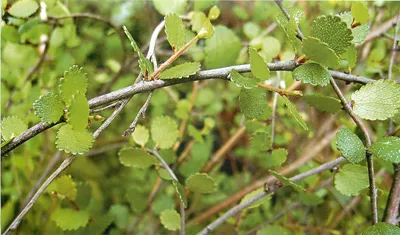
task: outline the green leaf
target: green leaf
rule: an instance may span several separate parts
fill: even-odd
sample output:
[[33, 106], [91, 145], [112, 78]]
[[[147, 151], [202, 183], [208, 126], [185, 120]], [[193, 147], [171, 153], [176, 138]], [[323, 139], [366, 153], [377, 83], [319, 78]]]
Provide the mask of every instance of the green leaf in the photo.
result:
[[233, 31], [229, 29], [224, 26], [215, 26], [214, 36], [206, 41], [205, 44], [206, 44], [204, 49], [206, 58], [205, 56], [204, 64], [207, 69], [217, 68], [234, 65], [239, 54], [242, 47], [240, 39], [236, 35]]
[[250, 141], [251, 147], [257, 150], [262, 151], [266, 151], [270, 149], [271, 149], [272, 145], [271, 135], [267, 132], [265, 131], [257, 131], [253, 133]]
[[181, 228], [181, 218], [179, 214], [176, 210], [170, 209], [168, 209], [161, 212], [160, 216], [160, 220], [164, 227], [169, 230], [171, 231], [175, 231]]
[[345, 164], [335, 175], [334, 183], [337, 190], [344, 195], [351, 196], [357, 196], [361, 190], [365, 189], [369, 186], [368, 175], [368, 170], [366, 167], [356, 164]]
[[257, 80], [259, 79], [245, 77], [238, 73], [236, 70], [232, 69], [230, 73], [230, 77], [231, 81], [235, 83], [238, 87], [241, 87], [245, 89], [251, 89], [257, 87], [259, 82], [261, 82]]
[[188, 132], [189, 136], [193, 137], [193, 138], [196, 142], [203, 143], [204, 143], [204, 140], [200, 131], [196, 129], [197, 128], [190, 124], [189, 124], [188, 128]]
[[171, 147], [176, 141], [178, 137], [178, 127], [175, 121], [171, 118], [167, 116], [160, 116], [155, 118], [152, 122], [151, 127], [151, 132], [152, 138], [158, 146], [162, 149], [167, 149]]
[[15, 2], [8, 11], [8, 13], [15, 17], [22, 18], [26, 18], [35, 13], [39, 7], [38, 3], [36, 1], [32, 0], [22, 0]]
[[185, 189], [178, 181], [172, 180], [173, 185], [175, 186], [176, 192], [177, 192], [179, 197], [181, 201], [184, 205], [185, 209], [187, 206], [187, 199]]
[[352, 1], [351, 11], [352, 15], [356, 22], [358, 22], [361, 24], [369, 23], [368, 22], [369, 18], [369, 14], [367, 6], [364, 3], [357, 1], [353, 2]]
[[314, 86], [318, 85], [323, 86], [329, 84], [330, 78], [330, 74], [328, 70], [319, 64], [317, 63], [312, 62], [308, 62], [296, 68], [293, 72], [293, 78], [303, 83], [310, 84]]
[[[240, 204], [241, 204], [247, 201], [257, 195], [264, 191], [264, 188], [262, 187], [249, 193], [244, 196], [240, 202]], [[265, 203], [271, 199], [273, 194], [271, 193], [256, 202], [252, 204], [248, 207], [245, 209], [249, 209], [256, 208]]]
[[313, 22], [311, 34], [312, 37], [317, 38], [328, 45], [337, 55], [344, 53], [351, 44], [353, 37], [351, 29], [347, 27], [347, 24], [338, 16], [329, 15], [327, 16], [320, 16]]
[[86, 73], [83, 72], [83, 68], [79, 68], [76, 64], [69, 69], [69, 70], [64, 73], [64, 77], [60, 79], [60, 83], [59, 87], [60, 95], [62, 99], [67, 105], [70, 104], [71, 100], [73, 97], [73, 95], [77, 93], [86, 94], [87, 89], [88, 85], [88, 79]]
[[213, 6], [210, 10], [208, 15], [208, 19], [212, 21], [212, 20], [216, 20], [219, 16], [220, 15], [220, 11], [218, 7], [217, 6]]
[[71, 175], [64, 175], [60, 177], [59, 177], [53, 181], [47, 189], [48, 193], [56, 192], [58, 196], [65, 197], [70, 200], [75, 201], [75, 200], [77, 196], [77, 188], [76, 184], [72, 179]]
[[358, 136], [354, 134], [351, 130], [346, 127], [340, 129], [337, 134], [336, 137], [337, 138], [336, 143], [338, 150], [340, 150], [344, 158], [345, 158], [349, 161], [354, 164], [360, 162], [364, 160], [366, 156], [366, 151], [364, 146], [362, 142]]
[[308, 130], [307, 124], [305, 122], [298, 112], [295, 105], [292, 104], [289, 99], [285, 96], [281, 96], [283, 99], [290, 112], [297, 122], [306, 130]]
[[270, 71], [268, 67], [266, 62], [264, 60], [257, 52], [255, 49], [250, 47], [249, 49], [250, 61], [250, 65], [252, 74], [257, 78], [262, 80], [262, 81], [266, 80], [270, 78]]
[[246, 22], [243, 26], [243, 32], [246, 36], [247, 38], [252, 39], [256, 38], [260, 33], [261, 30], [259, 25], [253, 22]]
[[160, 73], [158, 77], [161, 79], [174, 79], [187, 78], [191, 75], [193, 75], [200, 70], [200, 66], [201, 66], [199, 62], [188, 62], [181, 64], [168, 69]]
[[189, 112], [191, 109], [191, 104], [188, 100], [184, 99], [185, 100], [179, 100], [176, 106], [176, 110], [174, 112], [175, 116], [183, 120], [187, 120], [189, 117]]
[[4, 117], [1, 123], [1, 135], [4, 141], [8, 141], [16, 137], [25, 132], [28, 128], [27, 124], [26, 124], [19, 118], [15, 116], [11, 116], [11, 117]]
[[169, 14], [170, 13], [183, 14], [185, 10], [185, 8], [187, 4], [187, 0], [152, 0], [153, 3], [156, 9], [160, 14], [165, 15]]
[[297, 33], [298, 25], [294, 19], [286, 20], [288, 19], [284, 16], [280, 15], [277, 18], [277, 22], [289, 40], [289, 41], [292, 45], [294, 49], [295, 48], [296, 44], [297, 36], [296, 38]]
[[[365, 24], [363, 24], [354, 28], [352, 28], [352, 30], [354, 38], [351, 42], [355, 44], [360, 43], [365, 40], [366, 37], [369, 31], [369, 24], [367, 23]], [[344, 12], [339, 15], [344, 22], [346, 22], [347, 25], [350, 29], [353, 22], [353, 18], [351, 12]]]
[[311, 106], [316, 108], [317, 110], [334, 114], [338, 112], [342, 109], [342, 105], [340, 100], [335, 98], [318, 94], [314, 94], [310, 95], [304, 95], [303, 98], [306, 103]]
[[276, 38], [271, 36], [267, 36], [262, 39], [262, 49], [261, 53], [263, 54], [264, 58], [269, 59], [276, 58], [279, 54], [281, 49], [281, 45], [280, 41]]
[[78, 154], [82, 154], [88, 151], [89, 151], [93, 144], [93, 138], [92, 134], [85, 129], [83, 130], [74, 130], [71, 125], [67, 124], [65, 125], [64, 125], [58, 130], [56, 139], [56, 143], [57, 149], [65, 151], [67, 153]]
[[256, 87], [257, 88], [250, 89], [246, 89], [242, 88], [239, 95], [239, 104], [241, 112], [242, 112], [247, 119], [251, 119], [256, 118], [262, 115], [268, 104], [267, 103], [266, 96], [266, 92], [264, 89]]
[[88, 124], [89, 108], [89, 104], [84, 94], [79, 93], [77, 93], [73, 95], [69, 105], [68, 106], [67, 118], [67, 122], [71, 125], [73, 129], [81, 131], [82, 130], [86, 129], [86, 128]]
[[282, 175], [277, 172], [270, 170], [268, 171], [273, 175], [285, 186], [289, 186], [291, 187], [298, 192], [302, 193], [307, 191], [301, 186], [295, 183], [288, 178]]
[[73, 209], [65, 208], [57, 208], [51, 215], [51, 220], [53, 220], [57, 225], [59, 227], [63, 230], [76, 230], [81, 227], [83, 227], [87, 225], [89, 221], [89, 213], [86, 211], [80, 210], [78, 211]]
[[318, 196], [314, 193], [308, 192], [304, 192], [306, 193], [301, 193], [298, 195], [298, 199], [303, 203], [308, 206], [315, 206], [320, 204], [324, 202], [324, 200], [320, 197]]
[[33, 106], [35, 113], [35, 115], [39, 117], [40, 118], [42, 122], [49, 123], [54, 123], [60, 120], [61, 117], [64, 113], [64, 105], [60, 97], [51, 92], [48, 92], [47, 94], [40, 97], [34, 102]]
[[175, 51], [179, 50], [181, 48], [185, 45], [185, 26], [182, 20], [177, 14], [171, 13], [172, 14], [168, 14], [165, 18], [165, 30], [167, 37], [169, 43], [174, 50]]
[[286, 149], [280, 148], [276, 149], [274, 149], [270, 155], [267, 155], [267, 157], [261, 159], [263, 162], [263, 167], [268, 168], [276, 167], [280, 166], [286, 161], [288, 153]]
[[335, 69], [339, 67], [339, 59], [338, 57], [332, 49], [327, 46], [329, 45], [321, 41], [318, 38], [308, 37], [303, 40], [303, 51], [307, 58], [328, 67]]
[[379, 235], [388, 234], [386, 235], [392, 234], [390, 235], [400, 234], [400, 228], [394, 225], [387, 223], [382, 222], [378, 222], [378, 223], [374, 225], [369, 227], [365, 230], [363, 231], [362, 235]]
[[198, 37], [201, 38], [211, 39], [214, 34], [214, 28], [209, 19], [206, 19], [203, 24], [201, 28], [198, 33]]
[[194, 12], [192, 16], [191, 15], [191, 19], [192, 31], [197, 32], [199, 32], [202, 28], [204, 23], [207, 19], [207, 16], [202, 12]]
[[342, 60], [343, 59], [344, 59], [348, 61], [348, 68], [350, 68], [350, 69], [355, 67], [357, 62], [357, 52], [356, 48], [354, 44], [352, 44], [345, 53], [344, 53], [340, 56]]
[[216, 185], [214, 181], [208, 174], [204, 173], [196, 173], [188, 178], [186, 181], [186, 187], [192, 191], [198, 193], [204, 193], [202, 194], [210, 193], [216, 190]]
[[367, 84], [357, 91], [352, 94], [351, 98], [354, 102], [353, 110], [355, 113], [357, 115], [364, 119], [373, 120], [385, 120], [392, 117], [400, 111], [400, 85], [395, 83], [393, 80], [386, 80], [382, 79], [377, 81], [371, 82]]
[[144, 77], [150, 76], [154, 71], [154, 67], [150, 60], [145, 57], [136, 43], [132, 36], [128, 30], [126, 26], [123, 26], [123, 29], [128, 38], [133, 49], [137, 54], [139, 58], [138, 63], [139, 63], [139, 67], [141, 72]]
[[128, 148], [126, 148], [121, 149], [118, 153], [119, 159], [121, 163], [125, 166], [130, 167], [141, 168], [143, 169], [148, 168], [153, 165], [159, 163], [159, 162], [156, 158], [145, 151], [139, 148], [126, 147]]
[[381, 139], [375, 143], [370, 147], [372, 154], [384, 160], [389, 161], [393, 163], [400, 163], [400, 138], [398, 137], [390, 136]]
[[139, 145], [143, 146], [148, 142], [149, 136], [149, 132], [147, 128], [141, 125], [137, 125], [134, 132], [132, 134], [133, 140]]

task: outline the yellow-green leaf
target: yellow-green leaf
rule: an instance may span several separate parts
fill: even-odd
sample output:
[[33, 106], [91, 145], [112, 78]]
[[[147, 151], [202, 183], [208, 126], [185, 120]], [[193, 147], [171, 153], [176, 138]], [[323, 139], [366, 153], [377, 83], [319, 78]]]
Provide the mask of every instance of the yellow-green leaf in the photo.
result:
[[135, 148], [129, 147], [128, 148], [124, 148], [119, 151], [118, 154], [120, 162], [124, 165], [128, 167], [143, 168], [143, 169], [148, 168], [153, 165], [158, 163], [158, 161], [154, 156], [139, 148]]
[[60, 120], [61, 117], [64, 113], [64, 105], [60, 97], [57, 95], [51, 92], [50, 92], [45, 95], [39, 97], [39, 99], [34, 102], [33, 107], [35, 111], [35, 115], [39, 117], [43, 122], [50, 123], [54, 123]]
[[74, 129], [79, 131], [83, 130], [87, 127], [88, 123], [89, 109], [89, 105], [85, 95], [84, 95], [80, 93], [77, 93], [73, 95], [69, 105], [68, 106], [67, 119], [67, 123], [69, 123], [72, 127]]
[[61, 78], [59, 87], [60, 95], [62, 99], [67, 105], [70, 104], [72, 98], [74, 94], [78, 92], [82, 94], [86, 94], [87, 89], [88, 85], [88, 79], [86, 73], [83, 72], [83, 68], [79, 68], [77, 65], [73, 65], [69, 70], [64, 73], [64, 77], [62, 78]]
[[174, 50], [178, 50], [185, 45], [185, 26], [182, 20], [177, 14], [171, 13], [165, 17], [165, 30], [167, 37], [169, 43]]
[[[32, 0], [22, 0], [15, 2], [7, 12], [13, 16], [21, 18], [26, 18], [36, 12], [39, 7], [38, 3], [36, 1]], [[4, 0], [3, 0], [3, 1], [7, 2]]]
[[352, 15], [356, 22], [358, 22], [361, 24], [362, 24], [368, 23], [369, 18], [369, 14], [367, 6], [362, 2], [360, 1], [354, 1], [356, 2], [352, 2], [351, 11]]
[[200, 65], [201, 66], [199, 62], [188, 62], [181, 64], [168, 69], [160, 73], [158, 77], [161, 79], [172, 79], [187, 78], [192, 75], [196, 74], [200, 69]]
[[169, 230], [171, 231], [175, 231], [181, 228], [181, 218], [178, 212], [172, 209], [168, 209], [161, 212], [160, 216], [160, 220], [164, 227]]
[[19, 118], [15, 116], [11, 116], [11, 117], [4, 117], [1, 123], [1, 134], [3, 141], [7, 141], [25, 132], [28, 128], [27, 124]]
[[171, 118], [167, 116], [160, 116], [153, 119], [151, 126], [151, 134], [152, 138], [157, 145], [161, 148], [163, 149], [167, 149], [171, 147], [176, 141], [178, 136], [178, 127], [175, 121]]
[[93, 142], [93, 138], [92, 134], [85, 129], [83, 130], [74, 130], [71, 125], [67, 124], [66, 124], [61, 127], [57, 133], [56, 140], [56, 145], [59, 150], [63, 150], [67, 153], [78, 154], [82, 154], [89, 151], [92, 146]]
[[255, 49], [250, 47], [249, 49], [250, 61], [250, 65], [252, 74], [257, 78], [263, 80], [263, 81], [269, 79], [270, 77], [270, 71], [268, 67], [266, 62], [264, 60], [257, 52]]
[[303, 40], [303, 51], [307, 58], [314, 61], [331, 68], [335, 69], [339, 67], [339, 58], [331, 48], [330, 49], [327, 43], [321, 41], [320, 39], [311, 37], [308, 37]]

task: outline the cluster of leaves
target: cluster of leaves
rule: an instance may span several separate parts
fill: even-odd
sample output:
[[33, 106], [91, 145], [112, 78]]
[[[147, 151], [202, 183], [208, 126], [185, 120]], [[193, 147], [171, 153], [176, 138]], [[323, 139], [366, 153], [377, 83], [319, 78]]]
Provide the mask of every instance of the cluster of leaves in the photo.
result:
[[[331, 76], [328, 68], [379, 78], [387, 66], [387, 46], [381, 38], [373, 45], [364, 70], [358, 63], [357, 46], [362, 44], [369, 30], [369, 20], [376, 16], [362, 2], [346, 3], [328, 2], [306, 3], [307, 15], [299, 8], [289, 8], [289, 21], [272, 2], [256, 1], [247, 3], [212, 1], [160, 0], [119, 3], [102, 1], [95, 5], [88, 2], [66, 5], [61, 1], [45, 0], [48, 17], [68, 16], [71, 12], [85, 12], [91, 9], [100, 15], [109, 17], [124, 30], [133, 49], [138, 60], [138, 66], [125, 65], [118, 35], [106, 25], [89, 23], [83, 19], [76, 20], [42, 21], [39, 16], [40, 6], [35, 0], [22, 0], [3, 5], [2, 40], [2, 112], [8, 115], [1, 122], [3, 147], [40, 120], [47, 123], [67, 122], [56, 133], [49, 131], [32, 139], [11, 153], [9, 159], [4, 160], [2, 175], [2, 228], [6, 227], [16, 213], [21, 196], [27, 194], [44, 168], [43, 159], [50, 161], [54, 148], [47, 142], [55, 142], [57, 149], [74, 154], [86, 153], [91, 147], [93, 138], [88, 130], [89, 108], [86, 95], [97, 96], [108, 82], [113, 90], [132, 85], [132, 73], [142, 73], [146, 79], [185, 79], [202, 69], [220, 68], [237, 64], [250, 63], [251, 74], [230, 70], [230, 82], [214, 81], [201, 82], [196, 92], [190, 84], [182, 84], [171, 89], [154, 91], [146, 117], [136, 128], [129, 140], [117, 138], [129, 125], [146, 97], [138, 94], [101, 137], [94, 151], [76, 160], [66, 174], [56, 179], [33, 207], [20, 227], [21, 235], [39, 231], [46, 234], [124, 234], [138, 218], [135, 232], [163, 234], [180, 229], [181, 216], [177, 209], [178, 201], [184, 204], [190, 219], [247, 187], [267, 172], [275, 176], [285, 188], [264, 198], [242, 212], [239, 219], [231, 217], [217, 234], [229, 234], [235, 227], [241, 234], [280, 212], [294, 201], [312, 207], [311, 216], [303, 208], [291, 211], [291, 221], [303, 220], [311, 224], [330, 224], [340, 205], [348, 203], [352, 196], [363, 195], [369, 185], [365, 157], [368, 150], [379, 162], [378, 168], [392, 170], [390, 163], [399, 163], [400, 140], [397, 136], [383, 137], [387, 122], [372, 123], [379, 139], [366, 150], [357, 130], [342, 110], [342, 104], [327, 87]], [[319, 111], [337, 115], [335, 124], [348, 126], [339, 131], [332, 145], [334, 157], [340, 154], [349, 161], [334, 175], [334, 187], [318, 189], [319, 183], [332, 176], [328, 171], [295, 183], [278, 172], [284, 163], [292, 164], [304, 144], [317, 137], [319, 119], [325, 122], [326, 116], [302, 105], [302, 101]], [[378, 80], [361, 87], [350, 96], [354, 112], [363, 119], [383, 121], [400, 116], [400, 87], [392, 81]], [[158, 73], [151, 60], [145, 57], [140, 47], [148, 42], [154, 22], [165, 20], [165, 34], [172, 53], [159, 53], [158, 49], [168, 47], [161, 42], [156, 51], [158, 61], [165, 61], [177, 54], [182, 55]], [[342, 222], [344, 230], [349, 233], [394, 234], [397, 228], [382, 222], [368, 228], [367, 204], [363, 202], [352, 220]], [[274, 135], [271, 126], [273, 96], [266, 86], [290, 87], [294, 79], [314, 87], [304, 87], [305, 96], [290, 99], [283, 92], [276, 102]], [[48, 54], [42, 68], [28, 81], [21, 79], [40, 57], [34, 47], [40, 43], [40, 35], [48, 35], [50, 39]], [[241, 128], [245, 128], [247, 138], [242, 138], [237, 146], [225, 153], [227, 160], [208, 171], [208, 164], [224, 145]], [[267, 62], [294, 60], [296, 54], [302, 55], [296, 61], [302, 63], [292, 72], [270, 72]], [[287, 229], [278, 221], [272, 225], [264, 226], [256, 234], [273, 234], [298, 232], [295, 225]], [[301, 173], [321, 164], [320, 159], [308, 162], [296, 171]], [[265, 26], [276, 21], [281, 28], [269, 34], [265, 32]], [[194, 234], [202, 229], [204, 224], [187, 226], [187, 234]], [[177, 181], [154, 154], [159, 154], [174, 172]], [[242, 198], [241, 203], [262, 192], [261, 187]], [[81, 69], [73, 64], [82, 64], [91, 76], [91, 84]], [[310, 34], [301, 40], [297, 30], [301, 27]], [[336, 15], [328, 15], [333, 7], [341, 11], [352, 10]], [[124, 65], [126, 69], [117, 80], [111, 79]], [[386, 185], [381, 182], [382, 202], [387, 194]], [[107, 117], [109, 110], [101, 114]]]

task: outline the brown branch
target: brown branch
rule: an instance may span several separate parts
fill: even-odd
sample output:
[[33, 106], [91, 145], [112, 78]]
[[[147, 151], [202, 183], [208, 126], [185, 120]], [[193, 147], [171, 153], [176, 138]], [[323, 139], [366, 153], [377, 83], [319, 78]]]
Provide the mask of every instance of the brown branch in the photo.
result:
[[384, 222], [389, 223], [395, 225], [398, 223], [399, 210], [400, 202], [400, 164], [394, 164], [394, 170], [392, 185], [387, 202], [383, 220]]
[[[367, 150], [366, 154], [367, 163], [368, 167], [369, 183], [369, 190], [371, 205], [372, 220], [372, 224], [378, 223], [377, 193], [376, 184], [374, 174], [374, 166], [372, 154]], [[361, 130], [364, 136], [365, 140], [365, 144], [366, 150], [371, 146], [371, 140], [369, 135], [367, 129], [363, 123], [356, 115], [353, 111], [350, 105], [346, 100], [343, 94], [333, 78], [334, 77], [330, 77], [330, 81], [333, 88], [337, 95], [341, 101], [344, 108], [349, 115]]]

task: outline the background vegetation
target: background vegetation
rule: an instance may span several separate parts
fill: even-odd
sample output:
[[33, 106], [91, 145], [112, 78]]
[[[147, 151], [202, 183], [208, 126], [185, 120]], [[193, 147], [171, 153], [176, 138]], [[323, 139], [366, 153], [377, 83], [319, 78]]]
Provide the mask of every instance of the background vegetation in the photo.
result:
[[[16, 234], [195, 234], [355, 234], [379, 232], [399, 235], [399, 218], [400, 184], [399, 158], [400, 89], [398, 83], [400, 78], [398, 34], [399, 6], [397, 2], [375, 1], [364, 3], [331, 1], [315, 2], [217, 1], [156, 0], [150, 1], [115, 1], [35, 0], [3, 1], [1, 28], [1, 109], [2, 117], [1, 212], [1, 231]], [[206, 32], [173, 63], [199, 62], [201, 66], [174, 72], [159, 75], [161, 79], [152, 80], [153, 63], [160, 65], [202, 31]], [[162, 22], [169, 11], [183, 16], [181, 22], [176, 15], [169, 15], [174, 22], [167, 25], [165, 34]], [[139, 48], [134, 51], [122, 25], [128, 29]], [[317, 19], [327, 19], [327, 23], [319, 32]], [[322, 39], [337, 37], [341, 39], [323, 44]], [[332, 29], [342, 36], [330, 35], [325, 29]], [[125, 88], [125, 96], [118, 97], [120, 89]], [[225, 68], [233, 65], [240, 74]], [[108, 96], [100, 96], [112, 91], [119, 91]], [[387, 222], [369, 227], [379, 221]], [[254, 197], [263, 199], [253, 203]], [[334, 24], [329, 17], [341, 23]]]

